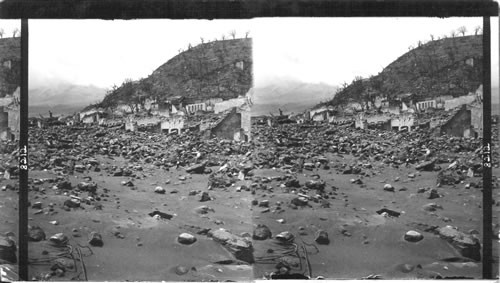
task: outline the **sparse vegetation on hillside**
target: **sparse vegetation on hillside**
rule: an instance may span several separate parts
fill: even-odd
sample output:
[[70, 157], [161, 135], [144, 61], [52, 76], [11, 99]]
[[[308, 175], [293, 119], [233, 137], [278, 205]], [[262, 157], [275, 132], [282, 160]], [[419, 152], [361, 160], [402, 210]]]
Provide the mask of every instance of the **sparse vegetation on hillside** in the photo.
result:
[[[460, 27], [457, 32], [452, 33], [453, 37], [434, 40], [433, 34], [430, 41], [426, 43], [419, 42], [416, 48], [410, 46], [409, 51], [390, 64], [380, 73], [367, 79], [356, 77], [349, 85], [345, 83], [337, 92], [333, 99], [322, 105], [344, 105], [350, 102], [358, 102], [364, 108], [374, 108], [374, 101], [377, 96], [392, 100], [401, 94], [412, 94], [407, 99], [415, 98], [420, 99], [431, 98], [442, 95], [460, 96], [476, 90], [482, 82], [482, 35], [456, 36], [458, 34], [465, 35], [467, 31], [464, 27]], [[473, 33], [477, 34], [480, 32], [480, 28], [476, 28]]]
[[[143, 104], [146, 98], [166, 98], [174, 96], [181, 96], [193, 99], [201, 99], [217, 97], [226, 99], [244, 95], [252, 86], [252, 63], [251, 38], [231, 39], [227, 41], [224, 36], [222, 40], [208, 41], [200, 37], [202, 43], [196, 46], [188, 45], [186, 50], [178, 49], [180, 53], [159, 67], [149, 76], [138, 81], [127, 80], [121, 86], [111, 89], [99, 106], [108, 107], [119, 104], [138, 105]], [[236, 37], [236, 32], [231, 30], [230, 37]]]

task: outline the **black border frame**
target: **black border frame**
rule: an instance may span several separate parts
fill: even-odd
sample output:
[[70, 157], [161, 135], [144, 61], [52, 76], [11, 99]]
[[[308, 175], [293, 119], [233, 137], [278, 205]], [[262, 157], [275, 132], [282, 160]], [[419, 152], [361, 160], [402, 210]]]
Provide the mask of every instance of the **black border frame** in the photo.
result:
[[[421, 1], [403, 0], [374, 1], [362, 0], [355, 1], [343, 0], [277, 0], [273, 1], [263, 0], [4, 0], [0, 5], [0, 19], [21, 19], [21, 52], [22, 60], [21, 81], [20, 138], [19, 142], [20, 150], [28, 147], [28, 18], [35, 19], [138, 19], [157, 18], [180, 19], [248, 19], [256, 17], [445, 17], [457, 16], [483, 17], [483, 56], [484, 60], [483, 71], [483, 240], [482, 267], [483, 279], [493, 279], [492, 268], [492, 196], [491, 183], [492, 179], [491, 160], [491, 42], [490, 17], [499, 16], [497, 3], [492, 0], [457, 0], [434, 1], [426, 0]], [[20, 170], [19, 211], [19, 280], [28, 280], [27, 258], [28, 238], [27, 232], [28, 170]], [[27, 149], [25, 157], [20, 154], [20, 165], [27, 161], [28, 155]]]

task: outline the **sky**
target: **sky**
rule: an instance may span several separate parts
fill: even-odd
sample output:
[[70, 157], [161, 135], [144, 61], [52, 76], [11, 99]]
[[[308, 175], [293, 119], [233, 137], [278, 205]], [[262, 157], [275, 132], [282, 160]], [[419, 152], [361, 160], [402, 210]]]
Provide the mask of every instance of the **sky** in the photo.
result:
[[[419, 40], [426, 41], [431, 39], [430, 34], [440, 38], [461, 26], [467, 27], [467, 34], [471, 34], [476, 26], [482, 26], [482, 18], [463, 18], [457, 17], [444, 19], [434, 18], [261, 18], [249, 20], [118, 20], [114, 21], [94, 20], [29, 20], [30, 87], [63, 82], [109, 88], [114, 84], [119, 85], [127, 78], [135, 80], [145, 77], [190, 44], [199, 44], [202, 36], [206, 40], [219, 39], [234, 29], [241, 38], [248, 30], [253, 39], [254, 79], [256, 86], [263, 85], [282, 79], [293, 79], [305, 82], [337, 85], [352, 81], [355, 76], [367, 77], [375, 75], [390, 63], [406, 52], [411, 45], [416, 46]], [[498, 86], [498, 52], [492, 52], [492, 84]], [[498, 16], [491, 20], [493, 49], [498, 51]], [[3, 27], [6, 21], [0, 21]]]
[[20, 30], [21, 26], [21, 21], [19, 20], [6, 20], [0, 19], [0, 28], [4, 30], [4, 34], [3, 36], [4, 38], [8, 37], [12, 37], [12, 32], [16, 29]]

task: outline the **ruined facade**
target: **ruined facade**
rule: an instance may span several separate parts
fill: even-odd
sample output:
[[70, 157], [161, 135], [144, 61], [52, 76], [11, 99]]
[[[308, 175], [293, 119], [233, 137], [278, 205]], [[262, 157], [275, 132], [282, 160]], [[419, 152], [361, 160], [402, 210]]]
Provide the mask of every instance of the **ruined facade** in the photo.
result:
[[398, 130], [398, 131], [406, 129], [406, 130], [411, 131], [415, 126], [415, 119], [413, 115], [401, 115], [399, 116], [391, 119], [391, 128], [394, 130]]
[[416, 109], [419, 111], [425, 111], [427, 109], [432, 108], [436, 108], [436, 100], [428, 100], [424, 101], [421, 101], [416, 103]]
[[206, 104], [204, 103], [198, 103], [194, 104], [189, 104], [185, 106], [186, 112], [189, 114], [193, 114], [199, 111], [206, 111]]
[[463, 105], [451, 118], [439, 127], [440, 134], [444, 135], [444, 134], [453, 136], [462, 137], [472, 137], [477, 138], [482, 137], [483, 133], [483, 116], [482, 105], [477, 106]]
[[217, 115], [217, 113], [221, 113], [234, 107], [239, 107], [243, 105], [247, 102], [247, 98], [244, 96], [240, 96], [240, 97], [223, 101], [222, 102], [218, 102], [214, 104], [214, 111]]
[[449, 110], [460, 107], [460, 106], [473, 103], [477, 99], [475, 94], [471, 94], [463, 96], [462, 96], [448, 100], [445, 101], [444, 106], [445, 110]]
[[217, 137], [223, 139], [241, 141], [249, 141], [251, 138], [251, 111], [247, 108], [240, 108], [234, 107], [229, 111], [218, 121], [209, 129], [211, 136]]
[[184, 129], [185, 125], [185, 121], [183, 117], [175, 117], [162, 121], [160, 127], [160, 128], [162, 132], [171, 133], [175, 132], [179, 134], [181, 133], [182, 129]]

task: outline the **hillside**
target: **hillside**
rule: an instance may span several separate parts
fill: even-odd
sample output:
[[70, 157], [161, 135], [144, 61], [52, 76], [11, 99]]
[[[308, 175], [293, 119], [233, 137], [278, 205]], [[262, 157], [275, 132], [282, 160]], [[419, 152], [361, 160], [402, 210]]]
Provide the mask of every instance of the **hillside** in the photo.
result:
[[226, 99], [246, 94], [252, 85], [252, 39], [239, 39], [216, 41], [198, 45], [178, 54], [162, 65], [146, 78], [135, 82], [129, 81], [124, 82], [121, 86], [111, 91], [98, 106], [108, 107], [123, 103], [137, 102], [146, 98], [158, 98], [162, 99], [174, 96], [181, 96], [191, 99], [201, 99], [219, 97]]
[[429, 99], [442, 95], [462, 96], [476, 90], [482, 82], [482, 35], [441, 39], [429, 42], [409, 51], [390, 64], [377, 75], [367, 79], [357, 78], [350, 84], [342, 88], [328, 104], [335, 106], [344, 104], [351, 101], [360, 102], [371, 106], [377, 96], [393, 100], [397, 95], [410, 94], [407, 99], [413, 98], [418, 100]]
[[20, 84], [19, 77], [20, 79], [21, 60], [20, 37], [14, 38], [1, 38], [0, 41], [0, 98], [4, 97], [9, 94], [12, 94]]

